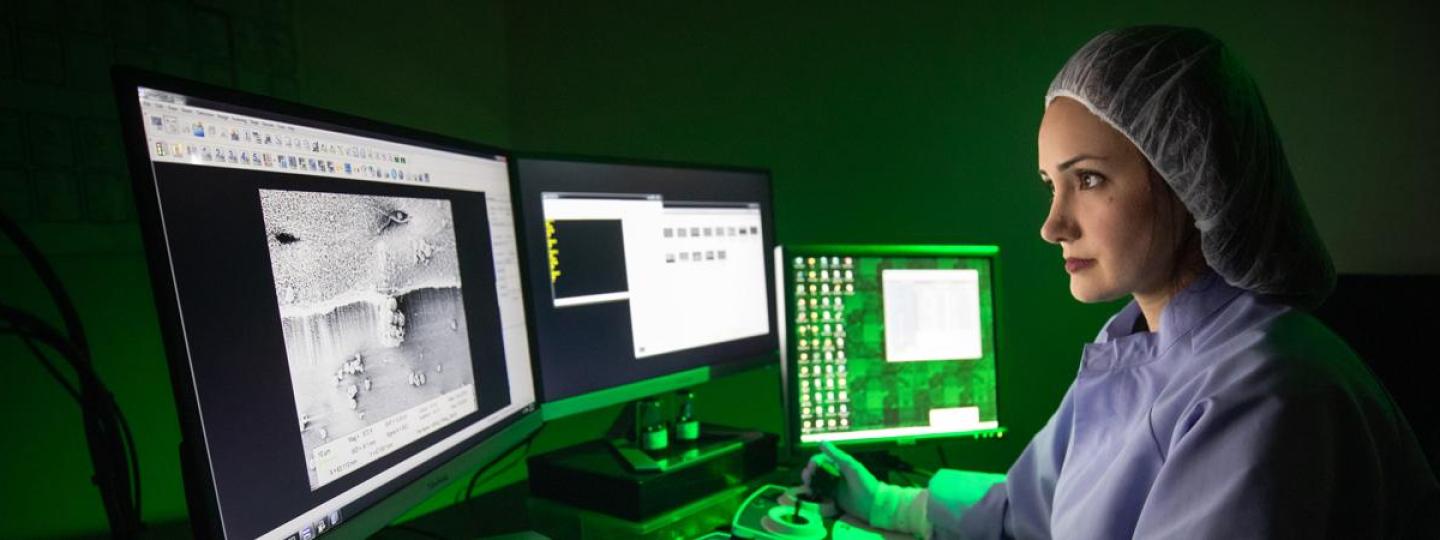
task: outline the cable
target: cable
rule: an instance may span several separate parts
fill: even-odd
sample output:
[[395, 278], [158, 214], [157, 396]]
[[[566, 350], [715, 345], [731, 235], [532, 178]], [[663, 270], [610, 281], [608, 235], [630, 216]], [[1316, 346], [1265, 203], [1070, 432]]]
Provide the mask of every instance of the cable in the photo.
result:
[[[537, 429], [525, 437], [517, 447], [498, 459], [477, 469], [471, 476], [464, 491], [458, 494], [453, 502], [458, 504], [469, 500], [475, 486], [483, 483], [479, 481], [488, 470], [497, 474], [506, 470], [515, 464], [521, 462], [526, 455], [531, 444], [542, 429]], [[383, 530], [403, 530], [423, 537], [445, 540], [444, 536], [405, 524], [392, 524], [386, 526]], [[489, 480], [492, 476], [485, 476], [485, 480]], [[517, 456], [521, 459], [514, 459], [510, 456]]]
[[[46, 322], [28, 313], [0, 304], [0, 318], [9, 324], [3, 331], [17, 336], [80, 407], [85, 436], [94, 471], [92, 481], [99, 490], [112, 537], [124, 539], [135, 538], [143, 528], [138, 456], [128, 424], [113, 397], [94, 371], [86, 338], [74, 305], [52, 268], [35, 245], [8, 216], [0, 211], [0, 230], [13, 242], [47, 290], [63, 321], [65, 329], [63, 334]], [[35, 342], [44, 343], [66, 360], [74, 371], [76, 383], [72, 385], [46, 355], [41, 352]]]
[[[78, 347], [43, 321], [19, 310], [0, 304], [0, 314], [10, 325], [5, 332], [15, 334], [37, 358], [47, 370], [76, 401], [81, 410], [86, 439], [95, 473], [91, 480], [100, 490], [113, 536], [125, 538], [132, 537], [144, 527], [140, 519], [138, 461], [128, 427], [113, 397], [99, 380], [88, 363], [80, 359], [87, 356]], [[67, 381], [45, 354], [35, 345], [36, 341], [46, 344], [68, 361], [78, 378], [78, 389]]]
[[945, 453], [942, 446], [936, 444], [935, 448], [939, 457], [942, 467], [946, 469], [950, 469], [951, 467], [948, 461], [947, 455]]
[[128, 538], [136, 536], [140, 527], [138, 509], [135, 505], [132, 480], [134, 463], [124, 445], [117, 419], [118, 409], [114, 403], [113, 396], [91, 375], [91, 382], [83, 387], [82, 394], [85, 398], [84, 416], [87, 440], [95, 470], [92, 481], [99, 488], [111, 522], [112, 536]]
[[[9, 216], [0, 211], [0, 228], [12, 241], [32, 267], [37, 276], [45, 286], [61, 315], [70, 342], [80, 351], [88, 351], [88, 344], [75, 309], [71, 300], [53, 270], [35, 245]], [[89, 364], [89, 354], [84, 354], [78, 361]]]
[[[108, 404], [101, 405], [110, 411], [106, 416], [113, 416], [124, 437], [124, 452], [129, 471], [132, 503], [135, 515], [139, 515], [142, 504], [141, 478], [138, 455], [128, 423], [122, 413], [114, 403], [112, 398]], [[62, 374], [35, 344], [31, 336], [15, 331], [22, 342], [32, 353], [46, 370], [77, 403], [83, 407], [85, 402], [80, 394], [69, 381], [65, 380]]]
[[517, 464], [524, 461], [534, 440], [543, 429], [543, 425], [531, 433], [524, 439], [518, 449], [518, 453], [513, 449], [510, 455], [519, 455], [518, 459], [511, 460], [502, 467], [497, 467], [501, 460], [498, 460], [478, 469], [472, 476], [463, 495], [463, 500], [467, 501], [473, 496], [472, 491], [476, 485], [484, 485], [480, 480], [482, 474], [489, 470], [494, 474], [484, 476], [485, 481], [491, 480], [496, 475], [507, 470]]
[[88, 371], [88, 366], [75, 364], [79, 352], [74, 344], [46, 322], [30, 314], [0, 302], [0, 318], [9, 323], [11, 332], [25, 336], [38, 341], [52, 348], [71, 364], [78, 374], [84, 371]]
[[[525, 461], [533, 441], [542, 430], [543, 426], [525, 437], [517, 448], [510, 451], [503, 459], [499, 459], [479, 468], [476, 472], [472, 474], [465, 490], [457, 495], [456, 503], [469, 503], [475, 486], [482, 485], [517, 464]], [[444, 538], [439, 535], [415, 528], [402, 525], [395, 525], [396, 528], [402, 528], [421, 535], [432, 538]]]
[[39, 362], [46, 370], [61, 386], [77, 404], [81, 404], [81, 398], [79, 393], [71, 383], [63, 377], [63, 376], [55, 366], [34, 343], [30, 336], [19, 332], [15, 332], [23, 344], [32, 352]]
[[137, 518], [139, 520], [142, 498], [140, 464], [138, 454], [129, 424], [122, 412], [115, 406], [115, 415], [122, 430], [127, 451], [127, 460], [130, 464], [133, 490], [133, 502]]
[[[523, 461], [533, 441], [543, 429], [543, 426], [526, 436], [519, 447], [511, 451], [509, 455], [518, 455], [520, 459], [497, 460], [478, 469], [471, 477], [464, 492], [462, 501], [467, 501], [471, 499], [473, 490], [476, 485], [483, 485], [479, 480], [486, 471], [493, 471], [498, 474]], [[502, 467], [496, 467], [502, 462], [506, 464]], [[489, 481], [494, 476], [489, 476], [484, 479]]]

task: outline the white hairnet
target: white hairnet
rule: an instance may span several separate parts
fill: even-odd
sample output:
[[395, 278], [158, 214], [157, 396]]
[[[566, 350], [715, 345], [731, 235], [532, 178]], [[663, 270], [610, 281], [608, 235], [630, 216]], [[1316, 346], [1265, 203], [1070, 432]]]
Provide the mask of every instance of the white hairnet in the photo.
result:
[[1075, 99], [1130, 139], [1162, 176], [1196, 220], [1204, 256], [1209, 266], [1233, 286], [1272, 296], [1304, 309], [1318, 306], [1334, 287], [1334, 267], [1300, 197], [1278, 136], [1252, 77], [1216, 38], [1198, 29], [1164, 26], [1139, 26], [1108, 31], [1095, 37], [1073, 55], [1053, 80], [1045, 99], [1046, 106], [1059, 95]]

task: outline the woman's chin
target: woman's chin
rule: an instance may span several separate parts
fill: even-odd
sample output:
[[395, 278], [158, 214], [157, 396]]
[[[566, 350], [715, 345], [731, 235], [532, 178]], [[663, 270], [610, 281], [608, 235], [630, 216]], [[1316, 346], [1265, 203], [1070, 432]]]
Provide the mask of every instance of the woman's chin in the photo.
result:
[[1096, 283], [1086, 277], [1071, 275], [1070, 280], [1070, 292], [1077, 301], [1088, 304], [1110, 302], [1124, 295]]

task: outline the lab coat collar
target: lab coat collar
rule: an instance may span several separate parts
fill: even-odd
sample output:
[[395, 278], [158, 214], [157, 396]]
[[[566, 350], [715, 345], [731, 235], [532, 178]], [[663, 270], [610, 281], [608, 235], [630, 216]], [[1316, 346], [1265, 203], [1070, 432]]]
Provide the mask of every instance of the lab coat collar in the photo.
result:
[[1176, 342], [1187, 336], [1198, 326], [1243, 291], [1228, 284], [1215, 272], [1207, 270], [1171, 299], [1161, 314], [1161, 327], [1159, 332], [1137, 332], [1133, 330], [1136, 320], [1144, 314], [1133, 299], [1105, 325], [1095, 342], [1086, 345], [1082, 357], [1082, 370], [1108, 370], [1144, 363], [1166, 353]]

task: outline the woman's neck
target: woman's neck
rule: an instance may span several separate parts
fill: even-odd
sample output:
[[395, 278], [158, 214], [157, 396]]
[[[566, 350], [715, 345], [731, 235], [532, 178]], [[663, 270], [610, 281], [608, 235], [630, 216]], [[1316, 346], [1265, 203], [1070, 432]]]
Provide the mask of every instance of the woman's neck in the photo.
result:
[[1142, 313], [1142, 322], [1141, 323], [1144, 327], [1143, 331], [1158, 332], [1160, 327], [1160, 318], [1163, 312], [1165, 305], [1168, 304], [1169, 296], [1149, 295], [1142, 295], [1140, 292], [1133, 295], [1136, 301], [1139, 305]]
[[1149, 292], [1136, 292], [1132, 294], [1142, 313], [1146, 332], [1159, 332], [1161, 325], [1161, 318], [1165, 308], [1175, 295], [1184, 290], [1203, 273], [1198, 270], [1189, 270], [1181, 273], [1178, 279], [1168, 285]]

